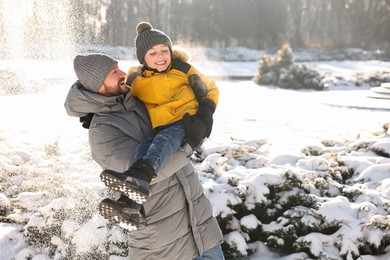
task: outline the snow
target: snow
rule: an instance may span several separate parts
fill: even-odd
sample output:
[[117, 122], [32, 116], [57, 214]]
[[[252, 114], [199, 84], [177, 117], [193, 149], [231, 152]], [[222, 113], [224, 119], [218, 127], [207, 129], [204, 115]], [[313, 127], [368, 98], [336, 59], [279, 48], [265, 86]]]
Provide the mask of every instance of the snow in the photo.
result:
[[[288, 90], [270, 86], [259, 86], [248, 80], [236, 80], [222, 79], [227, 76], [254, 76], [258, 62], [248, 61], [207, 61], [195, 60], [194, 65], [206, 74], [219, 78], [220, 100], [215, 116], [212, 136], [203, 144], [201, 157], [193, 160], [206, 194], [212, 202], [214, 214], [226, 220], [225, 244], [230, 245], [242, 256], [248, 256], [252, 259], [308, 259], [307, 251], [317, 258], [330, 259], [354, 259], [365, 244], [377, 249], [388, 238], [390, 179], [390, 137], [383, 126], [388, 123], [389, 100], [367, 98], [370, 91], [368, 87], [334, 86], [327, 91]], [[111, 260], [125, 260], [122, 249], [127, 238], [119, 227], [112, 227], [97, 213], [96, 204], [108, 194], [98, 176], [101, 168], [90, 157], [87, 131], [80, 126], [78, 119], [67, 116], [63, 104], [68, 90], [75, 79], [71, 61], [0, 60], [0, 69], [12, 70], [42, 87], [36, 92], [0, 96], [0, 179], [2, 183], [0, 190], [0, 214], [5, 207], [8, 223], [0, 222], [0, 259], [61, 259], [69, 251], [81, 258], [94, 252], [103, 255], [109, 249]], [[370, 73], [376, 70], [390, 71], [390, 62], [369, 60], [365, 61], [329, 61], [312, 63], [325, 72], [350, 78], [359, 73]], [[296, 242], [308, 249], [296, 253], [284, 254], [273, 251], [274, 245], [282, 246], [289, 241], [276, 234], [294, 230], [292, 219], [297, 219], [313, 231], [297, 237]], [[272, 216], [299, 195], [315, 202], [316, 207], [310, 208], [303, 204], [292, 207], [277, 218], [265, 222], [260, 220], [264, 215]], [[367, 249], [359, 258], [366, 260], [390, 259], [390, 251], [388, 245], [381, 254], [369, 255]], [[267, 242], [250, 240], [252, 233], [261, 231], [269, 234]], [[119, 66], [126, 70], [135, 60], [120, 60]], [[316, 232], [316, 226], [328, 226], [328, 233]], [[290, 185], [288, 189], [279, 191], [278, 198], [272, 197], [283, 185]], [[31, 237], [32, 229], [38, 229], [38, 234], [54, 234]], [[345, 183], [338, 181], [346, 174], [351, 174]], [[238, 212], [240, 206], [250, 213]], [[294, 181], [302, 183], [295, 187]]]

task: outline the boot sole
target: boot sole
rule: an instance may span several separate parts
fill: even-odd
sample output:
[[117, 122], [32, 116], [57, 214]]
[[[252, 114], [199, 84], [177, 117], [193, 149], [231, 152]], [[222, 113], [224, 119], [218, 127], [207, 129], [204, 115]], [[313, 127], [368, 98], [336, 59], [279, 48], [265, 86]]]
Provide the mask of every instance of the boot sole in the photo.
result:
[[[141, 191], [137, 181], [131, 181], [135, 179], [125, 175], [109, 170], [105, 170], [100, 175], [101, 179], [106, 186], [112, 189], [120, 192], [126, 195], [129, 199], [134, 200], [137, 204], [142, 204], [146, 201], [150, 194], [147, 191], [143, 192]], [[140, 179], [139, 182], [143, 182]]]
[[128, 230], [130, 231], [137, 230], [138, 226], [133, 223], [125, 218], [120, 214], [121, 210], [121, 208], [117, 206], [114, 202], [109, 199], [105, 199], [99, 203], [99, 212], [103, 217], [111, 222], [116, 224], [123, 228]]

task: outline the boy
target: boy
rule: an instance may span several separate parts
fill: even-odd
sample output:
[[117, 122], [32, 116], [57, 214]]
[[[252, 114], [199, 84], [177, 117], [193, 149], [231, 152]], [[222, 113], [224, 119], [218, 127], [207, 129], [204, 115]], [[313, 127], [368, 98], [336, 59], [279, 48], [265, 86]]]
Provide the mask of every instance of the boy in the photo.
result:
[[[178, 150], [184, 141], [188, 142], [194, 150], [201, 144], [193, 144], [188, 140], [184, 140], [185, 133], [192, 130], [186, 128], [187, 122], [193, 119], [191, 115], [199, 118], [206, 128], [212, 123], [212, 116], [215, 110], [219, 95], [215, 82], [202, 76], [194, 67], [184, 61], [185, 55], [174, 55], [170, 38], [163, 32], [153, 28], [150, 23], [142, 22], [137, 25], [137, 36], [135, 40], [136, 56], [142, 66], [141, 73], [134, 72], [129, 74], [127, 82], [131, 89], [132, 95], [140, 99], [146, 105], [155, 134], [147, 139], [136, 148], [136, 160], [126, 172], [121, 173], [110, 170], [106, 170], [101, 173], [101, 179], [109, 187], [125, 194], [131, 199], [140, 204], [144, 203], [149, 196], [150, 190], [149, 185], [172, 154]], [[209, 137], [211, 130], [211, 125], [204, 136]]]

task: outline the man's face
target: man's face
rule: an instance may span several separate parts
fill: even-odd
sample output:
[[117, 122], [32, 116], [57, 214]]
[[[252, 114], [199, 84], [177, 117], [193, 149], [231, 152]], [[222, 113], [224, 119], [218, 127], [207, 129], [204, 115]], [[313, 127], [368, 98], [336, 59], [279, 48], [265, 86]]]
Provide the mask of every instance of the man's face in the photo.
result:
[[119, 69], [118, 64], [114, 64], [110, 71], [109, 72], [103, 84], [99, 90], [99, 93], [106, 96], [117, 96], [128, 93], [129, 89], [125, 83], [125, 79], [126, 73]]
[[171, 62], [171, 56], [170, 51], [168, 46], [163, 44], [161, 44], [153, 47], [149, 50], [147, 52], [144, 58], [146, 65], [150, 68], [155, 69], [160, 72], [166, 70], [170, 64]]

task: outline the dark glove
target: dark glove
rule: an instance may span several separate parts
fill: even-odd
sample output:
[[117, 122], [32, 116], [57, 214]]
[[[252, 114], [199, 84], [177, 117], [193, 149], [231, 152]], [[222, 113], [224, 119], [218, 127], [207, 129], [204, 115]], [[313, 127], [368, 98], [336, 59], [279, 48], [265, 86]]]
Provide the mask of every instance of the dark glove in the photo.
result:
[[83, 128], [89, 129], [91, 121], [94, 115], [94, 113], [89, 113], [89, 114], [83, 117], [80, 117], [80, 123], [82, 123]]
[[204, 138], [206, 130], [206, 128], [203, 122], [196, 116], [190, 116], [187, 112], [183, 117], [184, 126], [185, 130], [185, 135], [184, 139], [192, 148], [193, 149], [199, 146], [202, 142]]
[[214, 114], [216, 108], [216, 104], [210, 99], [203, 99], [199, 101], [199, 105], [197, 113], [194, 115], [197, 117], [202, 121], [205, 126], [206, 130], [204, 135], [203, 138], [209, 137], [211, 133], [213, 124], [213, 112]]
[[129, 74], [126, 80], [126, 84], [127, 86], [131, 86], [132, 84], [132, 83], [137, 76], [142, 76], [142, 74], [140, 73], [131, 73], [133, 74]]
[[131, 86], [134, 80], [137, 76], [142, 76], [143, 67], [144, 66], [140, 64], [138, 65], [132, 66], [128, 71], [127, 75], [126, 84], [127, 86]]
[[189, 83], [193, 91], [195, 96], [198, 101], [202, 100], [203, 98], [207, 96], [208, 92], [207, 86], [206, 85], [203, 80], [202, 80], [198, 74], [193, 74], [188, 77], [189, 81]]

